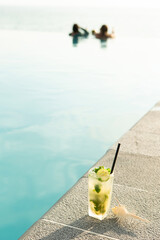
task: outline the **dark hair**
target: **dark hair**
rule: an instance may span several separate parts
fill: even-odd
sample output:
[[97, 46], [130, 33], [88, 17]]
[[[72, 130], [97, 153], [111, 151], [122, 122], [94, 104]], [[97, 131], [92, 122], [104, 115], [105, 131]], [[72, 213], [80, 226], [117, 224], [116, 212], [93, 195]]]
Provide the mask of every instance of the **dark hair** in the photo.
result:
[[78, 32], [78, 30], [79, 26], [76, 24], [74, 24], [73, 27], [73, 32]]
[[100, 29], [101, 33], [103, 34], [107, 32], [108, 32], [108, 28], [107, 25], [102, 25]]

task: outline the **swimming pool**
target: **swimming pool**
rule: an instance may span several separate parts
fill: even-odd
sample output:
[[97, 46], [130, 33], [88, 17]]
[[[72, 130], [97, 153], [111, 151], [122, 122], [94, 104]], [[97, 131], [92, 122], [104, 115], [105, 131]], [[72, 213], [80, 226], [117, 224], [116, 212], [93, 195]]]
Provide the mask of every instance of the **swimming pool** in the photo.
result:
[[0, 50], [1, 54], [0, 59], [0, 100], [0, 141], [1, 145], [0, 154], [1, 167], [0, 171], [1, 185], [0, 210], [1, 214], [0, 239], [16, 239], [21, 235], [59, 199], [105, 152], [119, 137], [123, 134], [147, 111], [159, 100], [159, 82], [160, 72], [158, 64], [158, 57], [160, 52], [159, 37], [125, 36], [119, 35], [115, 40], [109, 40], [105, 46], [91, 36], [79, 42], [77, 46], [72, 46], [72, 40], [67, 34], [67, 28], [60, 31], [31, 31], [24, 29], [5, 29], [1, 27]]

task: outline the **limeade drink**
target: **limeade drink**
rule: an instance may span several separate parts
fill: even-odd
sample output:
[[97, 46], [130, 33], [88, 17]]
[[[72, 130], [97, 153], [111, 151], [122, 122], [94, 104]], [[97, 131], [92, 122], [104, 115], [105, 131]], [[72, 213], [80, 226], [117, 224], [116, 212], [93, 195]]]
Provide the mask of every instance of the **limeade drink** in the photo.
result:
[[112, 194], [113, 182], [114, 177], [113, 174], [110, 174], [110, 170], [111, 171], [108, 167], [108, 169], [102, 166], [96, 168], [92, 168], [89, 172], [88, 181], [89, 186], [88, 187], [88, 198], [89, 204], [88, 202], [89, 210], [89, 216], [102, 220], [103, 219], [106, 217], [110, 208], [111, 198]]

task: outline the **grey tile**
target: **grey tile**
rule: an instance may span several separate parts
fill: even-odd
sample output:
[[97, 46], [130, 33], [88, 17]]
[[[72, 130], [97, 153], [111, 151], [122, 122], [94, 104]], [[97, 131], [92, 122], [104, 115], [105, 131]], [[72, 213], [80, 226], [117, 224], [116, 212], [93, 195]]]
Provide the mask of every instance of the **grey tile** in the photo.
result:
[[54, 239], [58, 240], [59, 239], [64, 239], [66, 238], [63, 237], [68, 236], [66, 239], [70, 239], [75, 238], [77, 234], [81, 234], [82, 232], [83, 231], [78, 231], [74, 229], [69, 229], [57, 224], [55, 224], [41, 220], [37, 221], [24, 235], [23, 234], [19, 240], [35, 240], [44, 239], [42, 240], [48, 239], [46, 240]]
[[149, 220], [149, 223], [144, 223], [138, 220], [132, 219], [128, 219], [122, 220], [118, 222], [111, 214], [108, 219], [104, 219], [100, 225], [94, 226], [94, 231], [109, 235], [112, 237], [118, 238], [122, 240], [137, 239], [160, 239], [160, 209], [159, 205], [160, 199], [160, 194], [149, 194], [145, 192], [141, 192], [133, 189], [125, 189], [124, 187], [114, 186], [113, 198], [112, 203], [112, 207], [119, 204], [116, 203], [115, 196], [119, 200], [122, 205], [125, 205], [128, 210], [129, 211], [141, 217]]
[[160, 106], [154, 108], [145, 115], [131, 130], [138, 132], [151, 133], [156, 134], [160, 134]]
[[158, 107], [160, 107], [160, 101], [156, 103], [153, 108]]
[[134, 212], [141, 217], [148, 219], [150, 222], [149, 224], [145, 224], [136, 220], [132, 221], [128, 220], [122, 223], [117, 222], [117, 221], [111, 213], [109, 217], [102, 221], [92, 218], [88, 216], [88, 206], [87, 193], [88, 189], [87, 178], [84, 178], [79, 181], [77, 185], [72, 189], [55, 205], [42, 217], [44, 218], [53, 221], [70, 225], [82, 229], [91, 231], [99, 234], [103, 234], [111, 237], [125, 240], [126, 239], [159, 239], [160, 229], [160, 194], [155, 194], [147, 192], [140, 191], [136, 189], [123, 186], [120, 186], [115, 184], [114, 187], [112, 202], [112, 207], [117, 205], [115, 197], [118, 198], [121, 203], [126, 205], [129, 210]]
[[57, 223], [47, 222], [43, 220], [40, 220], [30, 228], [19, 240], [63, 240], [69, 240], [73, 239], [78, 240], [109, 240], [111, 239], [105, 236], [104, 237], [99, 234], [97, 236], [97, 234], [85, 232], [79, 229], [75, 229], [69, 226], [64, 226], [60, 224]]
[[119, 141], [121, 144], [121, 151], [128, 153], [143, 155], [154, 156], [160, 156], [160, 135], [155, 134], [151, 133], [143, 132], [132, 131], [134, 130], [130, 131], [129, 131], [116, 142], [116, 143], [110, 148], [115, 150]]
[[[63, 223], [68, 224], [72, 223], [77, 220], [80, 222], [82, 221], [83, 223], [83, 218], [86, 218], [88, 213], [87, 195], [88, 187], [88, 179], [86, 178], [81, 178], [74, 187], [69, 190], [54, 206], [45, 214], [44, 214], [42, 218], [43, 218]], [[77, 224], [74, 225], [77, 226]]]

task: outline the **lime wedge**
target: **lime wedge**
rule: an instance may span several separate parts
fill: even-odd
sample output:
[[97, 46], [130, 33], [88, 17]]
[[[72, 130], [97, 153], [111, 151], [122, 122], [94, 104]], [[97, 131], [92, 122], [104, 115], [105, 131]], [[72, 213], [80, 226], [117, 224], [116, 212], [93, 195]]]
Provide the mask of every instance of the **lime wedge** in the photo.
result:
[[101, 181], [106, 181], [110, 178], [110, 174], [107, 169], [101, 169], [97, 171], [97, 176], [100, 180], [101, 178]]

